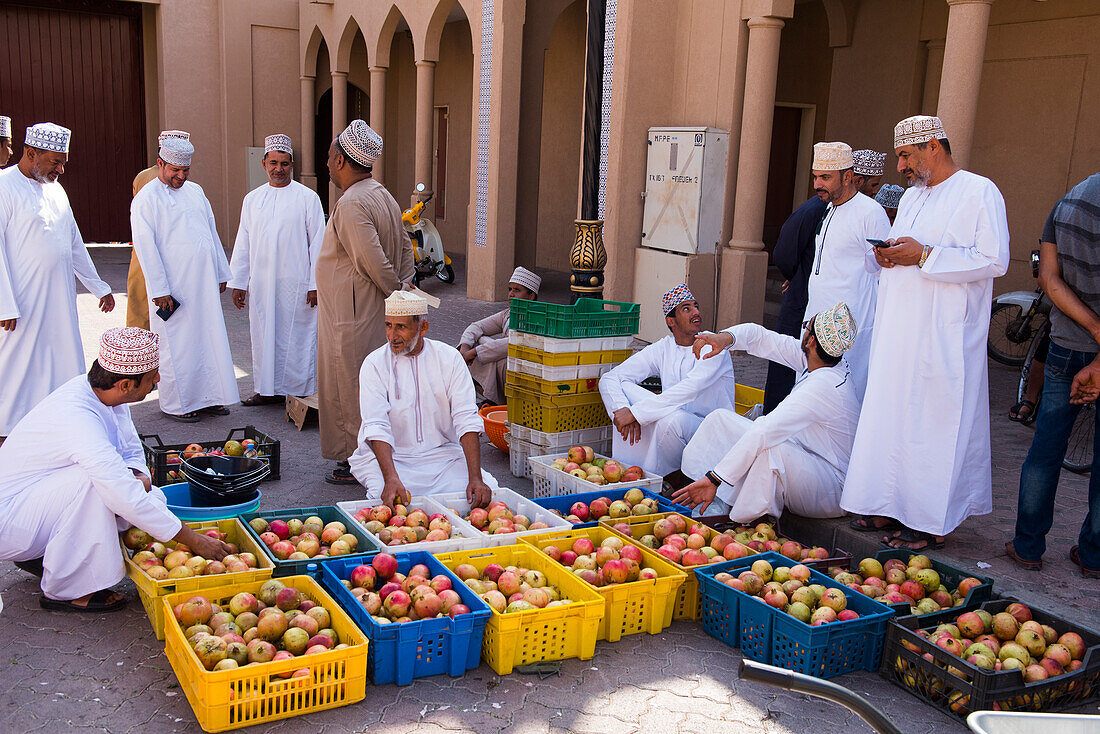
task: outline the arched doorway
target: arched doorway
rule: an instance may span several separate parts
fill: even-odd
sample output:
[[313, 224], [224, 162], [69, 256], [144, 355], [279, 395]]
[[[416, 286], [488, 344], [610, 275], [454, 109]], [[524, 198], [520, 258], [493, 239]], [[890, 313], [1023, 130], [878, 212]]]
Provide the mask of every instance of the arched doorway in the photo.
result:
[[[317, 177], [317, 190], [321, 195], [322, 205], [327, 216], [329, 212], [328, 191], [330, 180], [327, 164], [328, 152], [333, 138], [332, 131], [332, 90], [330, 88], [321, 94], [315, 114], [315, 169]], [[363, 90], [349, 82], [347, 86], [348, 92], [348, 119], [369, 119], [369, 97]]]

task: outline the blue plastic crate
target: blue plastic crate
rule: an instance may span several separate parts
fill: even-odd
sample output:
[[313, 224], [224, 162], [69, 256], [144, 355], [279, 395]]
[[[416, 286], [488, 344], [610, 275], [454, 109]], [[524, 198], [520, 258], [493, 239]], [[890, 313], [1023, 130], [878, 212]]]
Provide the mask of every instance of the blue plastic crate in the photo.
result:
[[441, 574], [450, 578], [454, 589], [472, 612], [454, 618], [444, 617], [397, 624], [381, 625], [371, 617], [343, 584], [356, 566], [369, 562], [376, 554], [341, 557], [326, 560], [319, 564], [319, 580], [324, 588], [365, 634], [370, 641], [368, 648], [367, 670], [375, 684], [394, 683], [407, 686], [416, 678], [446, 673], [452, 676], [460, 676], [479, 665], [484, 629], [492, 613], [488, 605], [453, 573], [429, 553], [420, 550], [393, 554], [398, 561], [398, 571], [406, 574], [413, 565], [425, 564], [433, 576]]
[[[715, 580], [713, 576], [724, 571], [735, 575], [749, 568], [756, 560], [766, 560], [774, 567], [790, 567], [799, 564], [779, 554], [770, 552], [695, 569], [702, 601], [701, 621], [709, 634], [732, 645], [734, 639], [746, 658], [825, 679], [856, 670], [874, 671], [879, 668], [887, 625], [894, 613], [890, 608], [838, 584], [826, 575], [811, 569], [811, 582], [844, 591], [848, 607], [860, 615], [858, 619], [812, 627], [750, 595], [738, 591]], [[734, 633], [727, 630], [734, 622], [735, 613], [737, 629]]]
[[311, 564], [325, 560], [328, 556], [319, 556], [309, 559], [293, 560], [278, 560], [270, 551], [250, 525], [250, 521], [258, 517], [271, 521], [276, 519], [285, 520], [293, 518], [305, 519], [310, 516], [317, 516], [326, 524], [335, 521], [343, 523], [348, 533], [359, 539], [354, 555], [373, 554], [381, 549], [368, 537], [360, 524], [352, 522], [333, 505], [279, 510], [268, 510], [241, 514], [237, 516], [260, 547], [272, 561], [275, 567], [273, 577], [277, 578], [292, 575], [305, 575], [309, 573], [307, 567]]
[[[581, 501], [588, 504], [592, 501], [601, 497], [609, 497], [612, 501], [622, 499], [630, 488], [607, 491], [596, 491], [549, 497], [534, 498], [534, 502], [544, 508], [561, 512], [563, 516], [567, 515], [570, 507], [576, 502]], [[692, 513], [691, 509], [675, 503], [663, 497], [659, 494], [647, 488], [640, 488], [645, 497], [658, 500], [659, 512], [676, 512], [690, 517]], [[597, 526], [596, 520], [571, 526], [575, 528], [587, 528]]]

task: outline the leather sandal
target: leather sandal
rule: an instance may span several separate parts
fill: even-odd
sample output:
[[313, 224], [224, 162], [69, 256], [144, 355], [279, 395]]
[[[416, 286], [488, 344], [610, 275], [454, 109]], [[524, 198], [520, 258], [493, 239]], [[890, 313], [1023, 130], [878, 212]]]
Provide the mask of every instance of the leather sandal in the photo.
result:
[[55, 600], [44, 596], [40, 597], [40, 604], [41, 608], [52, 611], [57, 611], [83, 613], [103, 613], [121, 610], [126, 607], [126, 599], [120, 595], [112, 601], [109, 599], [117, 594], [109, 589], [102, 589], [93, 593], [86, 605], [79, 605], [70, 600]]

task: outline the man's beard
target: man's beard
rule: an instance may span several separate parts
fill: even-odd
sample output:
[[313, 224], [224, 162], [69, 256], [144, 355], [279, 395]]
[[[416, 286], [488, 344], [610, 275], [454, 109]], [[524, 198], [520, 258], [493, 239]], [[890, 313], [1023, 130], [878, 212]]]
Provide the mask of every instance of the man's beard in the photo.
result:
[[911, 169], [913, 176], [912, 186], [919, 188], [926, 188], [931, 178], [931, 170], [920, 172]]
[[52, 183], [57, 179], [51, 179], [47, 174], [43, 174], [37, 171], [32, 169], [32, 175], [37, 182], [41, 184], [47, 184]]
[[408, 341], [398, 354], [401, 356], [407, 356], [419, 346], [421, 337], [418, 333], [412, 339]]

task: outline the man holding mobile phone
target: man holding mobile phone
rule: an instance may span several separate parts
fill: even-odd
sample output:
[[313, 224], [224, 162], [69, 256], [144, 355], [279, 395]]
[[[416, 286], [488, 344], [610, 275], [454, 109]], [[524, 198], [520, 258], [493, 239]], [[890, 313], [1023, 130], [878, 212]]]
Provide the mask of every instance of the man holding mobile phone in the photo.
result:
[[161, 348], [159, 397], [162, 412], [171, 419], [191, 423], [199, 421], [200, 414], [228, 415], [225, 405], [240, 400], [220, 300], [230, 276], [229, 265], [216, 230], [212, 210], [200, 186], [188, 180], [194, 147], [190, 141], [176, 137], [162, 139], [157, 161], [159, 179], [143, 187], [135, 196], [131, 208], [131, 225], [135, 252], [145, 279], [152, 312], [151, 328], [159, 336]]

